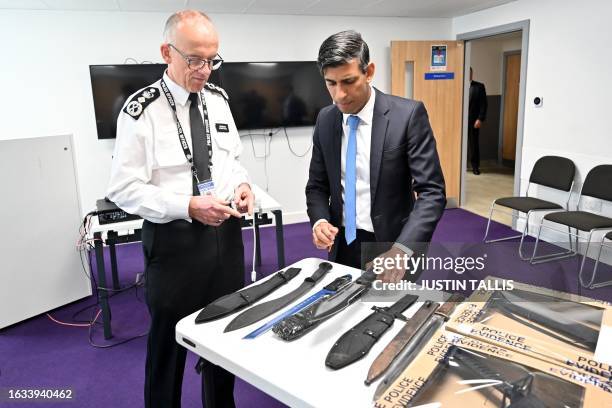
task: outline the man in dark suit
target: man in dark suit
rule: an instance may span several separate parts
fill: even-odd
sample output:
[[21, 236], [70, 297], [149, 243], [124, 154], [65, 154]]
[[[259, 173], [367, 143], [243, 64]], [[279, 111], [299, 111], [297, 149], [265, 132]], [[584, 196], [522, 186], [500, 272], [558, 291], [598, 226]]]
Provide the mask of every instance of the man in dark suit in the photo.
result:
[[486, 118], [487, 108], [487, 98], [484, 84], [473, 80], [473, 71], [470, 66], [470, 83], [469, 104], [468, 127], [468, 140], [473, 174], [479, 175], [480, 173], [479, 131]]
[[[306, 189], [307, 209], [313, 229], [313, 241], [317, 248], [329, 250], [329, 260], [355, 267], [361, 267], [361, 244], [365, 242], [393, 242], [385, 257], [400, 254], [412, 255], [415, 246], [429, 242], [446, 203], [444, 180], [431, 127], [423, 103], [385, 94], [370, 85], [375, 69], [374, 63], [369, 61], [369, 49], [358, 32], [344, 31], [328, 37], [319, 48], [318, 64], [334, 103], [320, 111], [314, 131], [312, 156]], [[381, 277], [382, 282], [399, 281], [404, 275], [405, 270], [396, 269], [385, 272]]]

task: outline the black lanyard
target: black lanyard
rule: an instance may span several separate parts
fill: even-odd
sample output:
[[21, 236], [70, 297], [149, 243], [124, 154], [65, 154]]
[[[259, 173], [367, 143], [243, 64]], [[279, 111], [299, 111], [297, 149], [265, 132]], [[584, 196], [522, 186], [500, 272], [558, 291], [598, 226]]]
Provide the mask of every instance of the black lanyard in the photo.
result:
[[[197, 183], [201, 183], [197, 175], [197, 170], [193, 161], [193, 157], [191, 151], [187, 142], [181, 125], [177, 115], [176, 105], [174, 99], [167, 86], [163, 78], [160, 83], [163, 91], [172, 109], [177, 127], [179, 140], [185, 156], [191, 167], [192, 173]], [[206, 144], [209, 156], [208, 165], [209, 173], [212, 178], [212, 150], [211, 135], [207, 107], [203, 93], [200, 93], [200, 98], [202, 102], [203, 113], [206, 136]], [[193, 140], [194, 135], [192, 135]]]

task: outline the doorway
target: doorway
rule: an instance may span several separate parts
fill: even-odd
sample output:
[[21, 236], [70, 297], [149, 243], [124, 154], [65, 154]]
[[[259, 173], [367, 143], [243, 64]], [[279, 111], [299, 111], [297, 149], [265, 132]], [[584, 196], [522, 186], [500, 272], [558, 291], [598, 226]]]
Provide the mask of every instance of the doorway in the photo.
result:
[[[520, 169], [524, 104], [526, 61], [522, 60], [526, 53], [528, 34], [528, 21], [460, 35], [458, 39], [465, 39], [465, 48], [464, 121], [462, 139], [461, 188], [461, 207], [484, 217], [488, 217], [491, 203], [497, 198], [519, 195], [520, 179]], [[497, 211], [492, 219], [501, 223], [515, 227], [511, 216]], [[472, 80], [470, 80], [470, 67], [472, 71]]]

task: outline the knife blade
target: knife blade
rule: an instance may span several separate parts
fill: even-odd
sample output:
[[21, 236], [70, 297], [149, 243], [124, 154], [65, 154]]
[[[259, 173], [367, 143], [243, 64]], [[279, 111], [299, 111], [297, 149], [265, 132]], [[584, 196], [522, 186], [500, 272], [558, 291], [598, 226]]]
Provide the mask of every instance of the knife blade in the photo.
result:
[[374, 273], [372, 267], [365, 272], [354, 282], [351, 285], [341, 292], [327, 300], [320, 303], [310, 320], [313, 321], [323, 320], [342, 311], [355, 302], [369, 290], [373, 282], [376, 278], [376, 274]]
[[365, 381], [366, 386], [370, 384], [382, 375], [400, 355], [407, 355], [402, 351], [410, 345], [419, 342], [419, 339], [429, 339], [422, 333], [435, 323], [426, 324], [433, 320], [440, 325], [448, 319], [458, 303], [462, 302], [464, 298], [461, 294], [453, 294], [445, 303], [440, 306], [436, 303], [431, 301], [426, 301], [421, 307], [380, 354], [374, 361], [371, 366]]
[[390, 385], [394, 383], [397, 378], [402, 374], [405, 369], [419, 353], [424, 345], [446, 320], [438, 315], [434, 315], [415, 335], [412, 340], [401, 352], [391, 365], [388, 370], [387, 374], [379, 384], [374, 394], [373, 400], [376, 401], [383, 395]]
[[305, 278], [301, 285], [290, 293], [280, 297], [254, 306], [246, 310], [234, 318], [226, 327], [224, 332], [229, 332], [243, 328], [265, 318], [278, 311], [300, 297], [311, 289], [332, 269], [332, 265], [327, 262], [322, 262], [314, 273], [309, 277]]
[[349, 284], [352, 279], [352, 275], [348, 274], [336, 279], [319, 291], [271, 320], [245, 336], [243, 339], [253, 339], [268, 331], [277, 323], [285, 319], [286, 318], [295, 314], [321, 299], [332, 296], [348, 284]]
[[278, 272], [268, 279], [262, 281], [256, 285], [252, 285], [239, 291], [228, 294], [217, 299], [206, 306], [201, 310], [195, 320], [196, 324], [203, 323], [222, 318], [238, 311], [250, 305], [274, 291], [292, 279], [300, 272], [301, 268], [288, 268], [287, 270]]

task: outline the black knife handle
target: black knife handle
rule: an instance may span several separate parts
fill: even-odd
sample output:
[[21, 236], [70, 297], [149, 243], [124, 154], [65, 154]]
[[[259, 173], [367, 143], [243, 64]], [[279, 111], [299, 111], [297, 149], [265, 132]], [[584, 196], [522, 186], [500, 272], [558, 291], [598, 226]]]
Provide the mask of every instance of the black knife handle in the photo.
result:
[[333, 281], [324, 287], [324, 289], [329, 291], [336, 292], [341, 288], [351, 282], [352, 278], [353, 277], [349, 274], [345, 275], [337, 278]]
[[301, 270], [301, 268], [289, 268], [285, 271], [280, 273], [279, 276], [283, 278], [285, 281], [285, 283], [294, 278]]
[[374, 271], [373, 267], [369, 267], [357, 280], [356, 283], [364, 285], [370, 286], [373, 281], [377, 279], [377, 275]]
[[401, 318], [405, 319], [401, 314], [409, 307], [417, 301], [418, 297], [417, 295], [408, 294], [405, 295], [388, 308], [388, 312], [397, 318]]
[[305, 278], [305, 282], [317, 283], [318, 281], [332, 269], [332, 265], [330, 263], [326, 262], [321, 262], [317, 270], [309, 277]]

